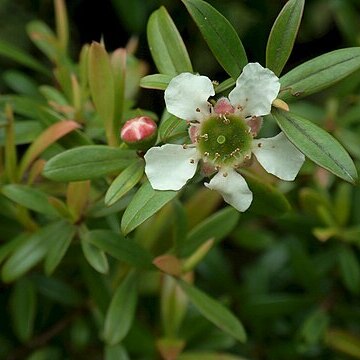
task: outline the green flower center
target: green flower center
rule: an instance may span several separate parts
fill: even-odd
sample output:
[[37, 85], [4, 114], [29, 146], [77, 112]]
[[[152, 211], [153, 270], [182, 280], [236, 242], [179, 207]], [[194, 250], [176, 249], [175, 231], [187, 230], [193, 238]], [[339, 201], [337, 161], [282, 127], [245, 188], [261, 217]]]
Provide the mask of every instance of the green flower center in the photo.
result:
[[214, 163], [214, 165], [239, 165], [245, 160], [250, 158], [251, 154], [251, 144], [253, 138], [251, 134], [250, 129], [243, 118], [233, 115], [229, 115], [225, 117], [211, 117], [202, 123], [199, 131], [198, 142], [198, 148], [204, 157]]

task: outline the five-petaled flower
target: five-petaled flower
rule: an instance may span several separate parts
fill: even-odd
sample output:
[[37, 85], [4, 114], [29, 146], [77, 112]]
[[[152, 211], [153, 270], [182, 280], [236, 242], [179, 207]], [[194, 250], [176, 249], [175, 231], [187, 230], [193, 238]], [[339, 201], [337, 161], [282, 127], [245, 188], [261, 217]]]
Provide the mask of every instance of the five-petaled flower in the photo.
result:
[[204, 186], [219, 191], [225, 201], [240, 211], [245, 211], [251, 204], [253, 197], [252, 193], [243, 177], [238, 171], [241, 167], [247, 166], [253, 153], [265, 170], [281, 179], [289, 181], [294, 180], [304, 161], [304, 156], [287, 138], [282, 132], [272, 138], [254, 139], [261, 126], [261, 117], [270, 113], [272, 104], [279, 92], [280, 86], [279, 80], [271, 70], [264, 68], [259, 63], [249, 63], [244, 68], [242, 73], [236, 81], [236, 87], [229, 93], [228, 98], [222, 97], [213, 105], [207, 100], [215, 94], [214, 85], [208, 77], [187, 73], [183, 73], [173, 78], [165, 91], [165, 101], [168, 112], [180, 118], [190, 122], [189, 134], [192, 141], [190, 145], [167, 144], [149, 149], [145, 156], [146, 165], [145, 171], [153, 188], [157, 190], [179, 190], [195, 175], [198, 163], [202, 161], [204, 174], [218, 173]]

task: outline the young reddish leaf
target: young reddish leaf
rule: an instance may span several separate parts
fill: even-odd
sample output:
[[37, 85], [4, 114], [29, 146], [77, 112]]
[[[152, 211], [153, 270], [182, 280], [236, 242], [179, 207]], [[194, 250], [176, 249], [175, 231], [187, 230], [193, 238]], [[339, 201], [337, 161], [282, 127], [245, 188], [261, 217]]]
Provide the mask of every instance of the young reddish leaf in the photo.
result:
[[80, 218], [84, 210], [87, 205], [89, 196], [90, 188], [90, 180], [84, 180], [86, 181], [71, 182], [68, 184], [67, 191], [67, 205], [70, 211], [74, 218], [75, 222]]
[[52, 144], [62, 137], [66, 135], [74, 130], [80, 128], [79, 124], [74, 121], [70, 120], [61, 121], [54, 124], [47, 128], [32, 144], [27, 150], [20, 162], [19, 171], [19, 178], [22, 178], [25, 172], [32, 162], [47, 148]]
[[126, 49], [116, 49], [112, 54], [110, 59], [113, 72], [114, 76], [114, 96], [116, 100], [115, 102], [114, 115], [114, 124], [113, 124], [115, 131], [120, 129], [120, 125], [123, 121], [122, 117], [123, 113], [125, 98], [125, 89], [126, 71], [127, 53]]
[[64, 0], [55, 0], [54, 2], [55, 10], [56, 30], [57, 36], [59, 43], [60, 48], [62, 49], [63, 53], [66, 53], [68, 44], [69, 34], [69, 29], [67, 13], [66, 6]]
[[91, 95], [96, 109], [101, 119], [103, 120], [107, 139], [109, 145], [115, 146], [119, 144], [118, 133], [118, 129], [114, 128], [115, 95], [115, 87], [113, 71], [111, 65], [109, 56], [103, 45], [93, 42], [89, 48], [88, 59], [88, 73]]

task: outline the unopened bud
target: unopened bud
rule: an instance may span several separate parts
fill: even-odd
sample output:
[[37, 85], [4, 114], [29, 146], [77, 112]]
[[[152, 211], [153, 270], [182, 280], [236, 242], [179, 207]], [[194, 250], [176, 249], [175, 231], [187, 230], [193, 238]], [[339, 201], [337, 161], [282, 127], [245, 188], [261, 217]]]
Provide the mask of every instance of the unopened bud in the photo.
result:
[[157, 126], [155, 122], [151, 118], [147, 116], [140, 116], [126, 121], [121, 130], [121, 139], [131, 148], [142, 150], [146, 150], [151, 147], [155, 143], [157, 134]]

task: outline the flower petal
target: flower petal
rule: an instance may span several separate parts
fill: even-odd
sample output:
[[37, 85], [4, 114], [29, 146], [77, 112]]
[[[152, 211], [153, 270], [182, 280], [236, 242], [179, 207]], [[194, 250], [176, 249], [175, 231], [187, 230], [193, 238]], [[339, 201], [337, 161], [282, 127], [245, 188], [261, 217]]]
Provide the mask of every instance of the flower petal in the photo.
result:
[[244, 117], [251, 116], [261, 116], [269, 114], [271, 110], [271, 105], [278, 95], [280, 88], [280, 83], [278, 78], [271, 70], [264, 68], [258, 63], [249, 63], [244, 68], [242, 73], [236, 81], [236, 87], [230, 92], [229, 97], [231, 103]]
[[165, 101], [168, 112], [182, 119], [191, 121], [192, 120], [196, 120], [201, 121], [204, 117], [208, 117], [210, 113], [209, 106], [207, 101], [209, 97], [215, 95], [214, 87], [210, 79], [205, 76], [196, 75], [189, 73], [182, 73], [171, 80], [165, 92]]
[[144, 157], [146, 163], [145, 168], [145, 172], [154, 190], [178, 190], [182, 188], [189, 179], [193, 177], [196, 171], [199, 158], [197, 152], [196, 148], [186, 148], [184, 149], [182, 145], [166, 144], [160, 147], [153, 147], [148, 150]]
[[280, 178], [280, 179], [289, 181], [294, 180], [300, 169], [305, 159], [305, 157], [287, 138], [283, 132], [280, 132], [276, 137], [254, 140], [253, 141], [253, 147], [252, 151], [263, 168], [268, 172]]
[[205, 183], [205, 186], [220, 193], [225, 201], [239, 211], [243, 212], [247, 210], [251, 204], [253, 197], [252, 193], [249, 188], [244, 178], [238, 173], [232, 169], [228, 169], [222, 172], [220, 171], [213, 177], [209, 183]]

